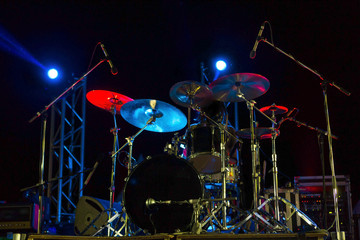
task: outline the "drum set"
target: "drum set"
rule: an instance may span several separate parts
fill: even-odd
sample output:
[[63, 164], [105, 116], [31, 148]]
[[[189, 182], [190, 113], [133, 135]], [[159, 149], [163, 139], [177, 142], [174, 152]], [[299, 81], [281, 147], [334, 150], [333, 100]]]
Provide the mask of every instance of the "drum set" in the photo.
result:
[[[139, 229], [146, 233], [203, 233], [211, 231], [224, 232], [291, 232], [284, 222], [279, 210], [279, 202], [289, 205], [308, 224], [316, 230], [317, 225], [293, 205], [278, 195], [277, 160], [275, 144], [276, 138], [279, 134], [279, 126], [285, 118], [277, 122], [276, 116], [286, 114], [289, 109], [274, 104], [260, 109], [256, 108], [254, 99], [266, 93], [270, 85], [269, 81], [261, 75], [250, 73], [237, 73], [219, 78], [208, 85], [194, 81], [185, 81], [175, 84], [170, 90], [170, 97], [175, 104], [187, 108], [187, 117], [182, 111], [170, 104], [155, 99], [142, 99], [134, 100], [121, 94], [109, 91], [99, 90], [90, 91], [87, 95], [87, 100], [94, 105], [112, 113], [114, 117], [114, 142], [112, 156], [112, 171], [110, 193], [110, 204], [109, 221], [95, 235], [101, 232], [104, 228], [108, 228], [108, 235], [119, 236], [135, 235]], [[238, 197], [237, 184], [239, 177], [239, 166], [236, 152], [240, 151], [243, 140], [251, 140], [253, 202], [252, 210], [241, 209], [236, 203]], [[160, 133], [175, 132], [174, 137], [164, 146], [164, 153], [150, 157], [136, 165], [132, 160], [133, 142], [144, 130]], [[263, 200], [260, 195], [261, 175], [260, 170], [259, 141], [267, 138], [272, 139], [272, 153], [274, 198]], [[130, 148], [127, 164], [128, 174], [125, 179], [125, 185], [122, 195], [122, 208], [120, 213], [114, 208], [115, 170], [117, 156], [126, 147]], [[245, 102], [249, 110], [251, 127], [237, 131], [230, 125], [225, 105], [231, 102]], [[128, 123], [140, 129], [133, 136], [127, 137], [124, 146], [119, 146], [116, 118], [119, 113]], [[272, 127], [266, 128], [257, 127], [254, 120], [255, 110], [272, 122]], [[264, 205], [272, 203], [274, 213], [264, 212]], [[120, 229], [112, 227], [116, 219], [122, 222]], [[186, 133], [181, 136], [178, 132], [186, 127]], [[195, 118], [195, 123], [190, 122]]]

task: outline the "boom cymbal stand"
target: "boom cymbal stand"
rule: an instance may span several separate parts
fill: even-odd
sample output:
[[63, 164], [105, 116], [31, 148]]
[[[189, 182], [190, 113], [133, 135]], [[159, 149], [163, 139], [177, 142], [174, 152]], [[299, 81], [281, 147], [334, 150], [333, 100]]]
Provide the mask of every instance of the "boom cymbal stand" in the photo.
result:
[[[259, 226], [262, 225], [266, 231], [273, 232], [281, 231], [284, 232], [288, 232], [288, 228], [283, 224], [262, 209], [264, 205], [261, 205], [259, 197], [260, 195], [260, 181], [261, 183], [260, 174], [259, 145], [256, 138], [255, 131], [256, 123], [254, 119], [254, 109], [260, 113], [274, 124], [277, 124], [275, 120], [269, 117], [258, 109], [255, 105], [256, 102], [252, 100], [250, 101], [246, 99], [244, 95], [241, 91], [239, 85], [237, 88], [237, 97], [242, 98], [247, 104], [249, 110], [250, 116], [250, 126], [251, 144], [252, 166], [252, 172], [253, 194], [253, 210], [246, 212], [249, 214], [245, 218], [235, 225], [233, 227], [233, 232], [237, 229], [242, 229], [246, 231], [251, 229], [243, 229], [244, 226], [248, 221], [253, 220], [254, 224], [254, 232], [259, 232]], [[275, 154], [272, 155], [275, 156]]]
[[[221, 139], [220, 144], [221, 178], [222, 187], [221, 192], [221, 198], [217, 199], [221, 204], [214, 209], [210, 210], [208, 214], [203, 219], [199, 224], [201, 228], [202, 228], [213, 219], [214, 219], [218, 226], [222, 230], [228, 230], [227, 223], [227, 208], [232, 207], [229, 203], [229, 199], [227, 197], [226, 175], [228, 170], [226, 167], [226, 151], [225, 147], [226, 143], [225, 138], [225, 133], [237, 141], [241, 142], [242, 141], [226, 129], [228, 127], [218, 123], [208, 116], [205, 112], [201, 111], [199, 107], [193, 105], [189, 105], [193, 110], [198, 111], [201, 115], [205, 117], [213, 124], [217, 126], [220, 130], [220, 135]], [[221, 209], [221, 221], [217, 218], [216, 214], [220, 212]], [[216, 202], [213, 200], [209, 201], [203, 201], [206, 202]], [[239, 208], [235, 210], [240, 211]]]
[[[263, 207], [271, 202], [274, 202], [274, 216], [277, 221], [284, 223], [283, 219], [280, 215], [280, 210], [279, 205], [280, 201], [286, 205], [294, 211], [287, 217], [289, 218], [295, 213], [304, 220], [304, 222], [311, 226], [315, 229], [318, 229], [318, 227], [315, 222], [314, 222], [301, 211], [293, 204], [287, 200], [279, 196], [278, 181], [278, 169], [277, 162], [276, 143], [276, 139], [278, 135], [278, 130], [280, 127], [282, 122], [287, 119], [296, 108], [295, 108], [287, 114], [285, 120], [284, 118], [278, 122], [279, 127], [276, 130], [273, 122], [271, 130], [272, 159], [273, 187], [273, 197], [265, 200], [259, 207], [259, 209], [263, 208]], [[271, 118], [276, 121], [275, 111], [272, 111]], [[287, 221], [287, 219], [284, 220]]]
[[[122, 205], [122, 212], [115, 212], [114, 216], [109, 214], [109, 218], [107, 222], [92, 236], [97, 236], [100, 232], [106, 228], [108, 229], [108, 236], [110, 236], [110, 233], [113, 232], [115, 237], [116, 236], [128, 236], [130, 233], [130, 227], [129, 218], [126, 212], [125, 206], [123, 205]], [[132, 169], [132, 162], [133, 143], [136, 137], [143, 132], [148, 125], [153, 124], [156, 120], [156, 116], [154, 115], [149, 118], [144, 127], [142, 128], [132, 136], [130, 137], [125, 138], [126, 142], [124, 145], [113, 152], [112, 157], [114, 159], [116, 159], [116, 155], [123, 149], [127, 146], [129, 146], [129, 157], [127, 166], [128, 170], [127, 176], [124, 181], [127, 181]], [[123, 221], [124, 223], [118, 230], [112, 226], [112, 223], [117, 219]], [[113, 186], [115, 178], [113, 173], [111, 180], [112, 181], [111, 185]], [[112, 198], [114, 194], [114, 192], [110, 192], [111, 196]], [[110, 211], [111, 213], [111, 209], [110, 207]], [[113, 189], [112, 187], [111, 190]]]

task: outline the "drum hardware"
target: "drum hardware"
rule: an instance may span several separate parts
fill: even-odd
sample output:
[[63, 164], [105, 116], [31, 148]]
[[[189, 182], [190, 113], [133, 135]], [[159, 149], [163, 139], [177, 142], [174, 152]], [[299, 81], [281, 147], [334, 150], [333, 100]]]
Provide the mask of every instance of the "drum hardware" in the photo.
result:
[[[226, 102], [237, 102], [246, 101], [250, 115], [250, 134], [251, 144], [252, 166], [253, 197], [253, 205], [254, 211], [257, 209], [260, 203], [259, 198], [261, 180], [259, 171], [260, 167], [259, 158], [259, 145], [255, 133], [256, 123], [254, 120], [254, 109], [256, 110], [274, 124], [278, 123], [259, 110], [255, 105], [255, 101], [250, 99], [258, 97], [265, 93], [268, 89], [270, 85], [269, 81], [261, 75], [249, 73], [237, 73], [220, 78], [211, 83], [210, 87], [213, 91], [214, 97], [218, 100]], [[251, 213], [249, 220], [253, 217], [257, 217], [257, 215]], [[255, 232], [259, 231], [257, 224], [255, 227]]]
[[[223, 198], [205, 199], [203, 201], [203, 205], [206, 205], [207, 215], [205, 215], [199, 223], [202, 230], [203, 229], [209, 225], [211, 226], [214, 231], [216, 227], [222, 230], [228, 230], [232, 228], [226, 224], [228, 224], [228, 212], [224, 213], [224, 205], [226, 206], [225, 210], [228, 211], [226, 210], [232, 209], [232, 210], [237, 212], [236, 216], [237, 215], [243, 215], [243, 211], [233, 206], [228, 202], [232, 201], [236, 201], [238, 199], [235, 197], [225, 197], [227, 198]], [[215, 202], [220, 202], [220, 204], [216, 206]], [[224, 214], [226, 218], [224, 221]], [[214, 222], [215, 224], [217, 226], [214, 226]], [[212, 204], [211, 206], [209, 205]]]
[[[275, 220], [280, 221], [279, 203], [278, 184], [278, 169], [277, 165], [276, 142], [276, 137], [278, 136], [278, 132], [275, 129], [275, 125], [273, 122], [272, 125], [271, 139], [272, 145], [272, 165], [273, 181], [274, 195], [275, 215]], [[262, 108], [262, 112], [269, 115], [271, 114], [271, 118], [275, 121], [276, 121], [276, 114], [281, 114], [285, 113], [289, 110], [288, 109], [284, 107], [279, 107], [274, 104], [268, 107]]]
[[[269, 117], [265, 114], [255, 107], [255, 101], [251, 100], [252, 99], [260, 96], [268, 90], [270, 84], [268, 80], [260, 75], [247, 73], [237, 73], [239, 74], [234, 74], [223, 77], [216, 80], [210, 84], [215, 99], [225, 102], [237, 102], [246, 101], [250, 114], [250, 134], [251, 144], [252, 166], [253, 197], [253, 211], [249, 213], [248, 217], [238, 225], [240, 227], [253, 217], [256, 222], [261, 216], [255, 212], [260, 203], [259, 199], [260, 189], [260, 176], [259, 169], [260, 171], [259, 156], [259, 146], [258, 135], [263, 136], [263, 133], [259, 134], [260, 131], [256, 132], [256, 124], [254, 120], [254, 108], [274, 124], [277, 124], [275, 120]], [[276, 136], [275, 131], [271, 131], [271, 136]], [[258, 232], [258, 224], [255, 227], [255, 232]], [[274, 105], [270, 111], [275, 109]]]
[[[248, 106], [250, 109], [250, 122], [252, 123], [250, 127], [250, 134], [252, 149], [251, 147], [253, 162], [252, 166], [253, 174], [253, 188], [254, 208], [249, 214], [247, 218], [243, 221], [239, 223], [237, 227], [240, 227], [250, 219], [255, 220], [255, 232], [259, 231], [259, 224], [264, 223], [264, 219], [261, 214], [262, 214], [268, 218], [273, 218], [271, 215], [262, 210], [260, 211], [263, 205], [261, 203], [259, 198], [260, 196], [261, 183], [260, 170], [259, 147], [259, 139], [265, 139], [270, 137], [271, 135], [272, 145], [273, 180], [275, 207], [275, 216], [273, 220], [275, 224], [268, 224], [267, 227], [268, 231], [273, 232], [282, 231], [286, 230], [288, 232], [285, 225], [280, 222], [279, 208], [278, 201], [278, 180], [277, 175], [278, 171], [277, 166], [277, 158], [275, 144], [275, 140], [279, 133], [277, 129], [275, 129], [275, 124], [277, 124], [275, 116], [276, 112], [283, 113], [288, 110], [285, 108], [278, 108], [274, 105], [262, 109], [258, 111], [264, 115], [267, 113], [271, 113], [272, 128], [261, 128], [257, 129], [255, 126], [253, 111], [254, 102], [252, 101]], [[247, 131], [244, 131], [239, 134], [245, 136], [249, 136]]]
[[[231, 137], [233, 137], [236, 141], [241, 142], [241, 140], [239, 139], [226, 129], [226, 126], [223, 125], [215, 121], [199, 108], [200, 107], [194, 106], [190, 106], [192, 109], [197, 111], [203, 116], [220, 129], [220, 135], [221, 139], [220, 144], [220, 152], [221, 172], [220, 170], [221, 175], [222, 191], [221, 198], [223, 199], [227, 199], [226, 186], [226, 177], [227, 173], [226, 166], [226, 158], [225, 137], [225, 132]], [[221, 230], [227, 230], [227, 208], [229, 204], [227, 200], [222, 200], [222, 202], [220, 206], [216, 212], [218, 212], [221, 208], [222, 212], [222, 223], [215, 218]], [[211, 212], [211, 216], [215, 217], [215, 216], [212, 210]]]
[[[304, 222], [315, 229], [319, 229], [319, 228], [315, 222], [313, 221], [306, 215], [293, 204], [289, 201], [286, 199], [279, 196], [278, 195], [277, 199], [282, 202], [286, 205], [290, 207], [293, 211], [289, 218], [294, 214], [296, 213]], [[274, 198], [276, 197], [272, 197], [270, 198], [265, 200], [259, 207], [259, 209], [263, 208], [265, 205], [272, 201], [276, 201]], [[281, 221], [279, 220], [278, 220], [279, 222]], [[285, 221], [287, 220], [286, 218]]]
[[[276, 142], [276, 138], [279, 134], [279, 127], [276, 129], [273, 123], [272, 128], [255, 128], [254, 132], [257, 139], [269, 139], [271, 136], [272, 146], [272, 159], [273, 185], [274, 197], [267, 199], [256, 208], [254, 212], [250, 212], [247, 218], [242, 221], [238, 223], [236, 227], [240, 227], [244, 224], [249, 220], [255, 217], [258, 224], [265, 224], [264, 219], [261, 214], [262, 214], [272, 221], [275, 224], [267, 224], [268, 230], [278, 232], [278, 231], [287, 232], [291, 232], [283, 223], [283, 219], [281, 219], [279, 209], [279, 203], [280, 201], [289, 206], [293, 210], [293, 214], [295, 213], [299, 215], [306, 223], [316, 229], [318, 228], [314, 222], [287, 200], [282, 198], [278, 194], [278, 169], [277, 165]], [[287, 112], [287, 108], [274, 105], [266, 107], [260, 109], [263, 113], [271, 114], [274, 121], [276, 121], [276, 114], [283, 114]], [[270, 204], [270, 202], [274, 202], [275, 215], [272, 220], [271, 215], [262, 209], [266, 204]], [[236, 133], [240, 136], [244, 138], [250, 138], [249, 129], [244, 129]], [[279, 121], [278, 124], [279, 125], [283, 122], [288, 119], [291, 114], [297, 109], [295, 107], [292, 111], [288, 112], [288, 114]]]
[[[124, 119], [131, 124], [141, 129], [132, 136], [125, 139], [128, 141], [111, 156], [114, 156], [124, 148], [124, 147], [129, 146], [128, 174], [125, 180], [125, 185], [127, 185], [129, 180], [129, 176], [131, 175], [133, 167], [131, 162], [133, 149], [133, 143], [136, 137], [145, 130], [156, 132], [169, 132], [181, 130], [186, 124], [186, 119], [184, 115], [181, 111], [169, 104], [157, 100], [147, 99], [139, 99], [141, 100], [136, 100], [126, 103], [121, 109], [121, 114]], [[124, 214], [125, 212], [125, 222], [123, 226], [125, 230], [125, 235], [129, 235], [129, 223], [128, 212], [126, 211], [126, 207], [124, 204], [123, 209]], [[125, 205], [125, 194], [123, 194], [123, 202]]]
[[[110, 236], [112, 232], [119, 235], [119, 232], [114, 230], [114, 229], [111, 225], [113, 221], [121, 215], [114, 208], [115, 183], [116, 167], [116, 161], [119, 151], [123, 148], [119, 149], [118, 134], [119, 129], [117, 125], [116, 115], [120, 113], [120, 110], [125, 103], [133, 101], [133, 99], [118, 93], [109, 91], [101, 90], [93, 90], [88, 92], [86, 96], [89, 102], [96, 106], [112, 113], [114, 122], [114, 127], [110, 131], [113, 135], [114, 138], [113, 143], [113, 149], [111, 157], [112, 161], [111, 178], [109, 190], [110, 191], [109, 204], [109, 212], [108, 214], [109, 218], [105, 226], [100, 229], [95, 234], [95, 235], [102, 231], [106, 226], [107, 230], [107, 235]], [[129, 158], [129, 162], [131, 162], [131, 158]]]
[[187, 158], [187, 152], [186, 148], [187, 142], [186, 144], [185, 136], [179, 136], [179, 132], [175, 133], [170, 143], [167, 142], [164, 148], [164, 152], [171, 155], [174, 155], [180, 158]]

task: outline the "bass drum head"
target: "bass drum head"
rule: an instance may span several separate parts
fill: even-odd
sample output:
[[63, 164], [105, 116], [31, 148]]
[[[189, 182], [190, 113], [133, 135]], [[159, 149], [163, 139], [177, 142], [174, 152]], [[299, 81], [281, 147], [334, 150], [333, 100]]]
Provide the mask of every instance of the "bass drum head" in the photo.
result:
[[157, 201], [182, 201], [192, 199], [198, 199], [202, 197], [203, 189], [199, 175], [195, 168], [185, 160], [169, 155], [158, 155], [142, 162], [136, 167], [130, 175], [125, 187], [124, 194], [124, 203], [127, 212], [134, 224], [143, 229], [151, 233], [169, 233], [189, 231], [191, 226], [193, 214], [193, 206], [189, 204], [158, 204], [149, 209], [146, 205], [146, 200], [151, 198]]

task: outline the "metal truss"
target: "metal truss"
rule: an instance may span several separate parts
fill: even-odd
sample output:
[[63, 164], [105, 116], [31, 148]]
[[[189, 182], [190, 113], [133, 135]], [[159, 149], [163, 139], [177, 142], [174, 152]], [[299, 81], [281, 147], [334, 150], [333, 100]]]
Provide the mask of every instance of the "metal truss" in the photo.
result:
[[59, 223], [64, 220], [69, 221], [74, 220], [75, 215], [74, 210], [79, 199], [82, 195], [84, 172], [84, 157], [85, 135], [85, 117], [86, 95], [86, 80], [83, 80], [70, 91], [59, 101], [51, 107], [51, 118], [49, 152], [48, 177], [48, 181], [47, 196], [50, 200], [50, 209], [51, 219], [55, 219], [55, 223]]

